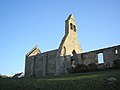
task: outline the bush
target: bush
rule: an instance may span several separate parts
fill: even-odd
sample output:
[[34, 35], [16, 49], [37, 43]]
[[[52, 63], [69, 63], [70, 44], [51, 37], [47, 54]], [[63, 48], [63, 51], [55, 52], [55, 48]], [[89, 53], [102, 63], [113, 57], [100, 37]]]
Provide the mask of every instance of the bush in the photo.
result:
[[90, 63], [89, 65], [88, 63], [88, 70], [91, 71], [96, 71], [98, 66], [94, 63]]
[[120, 69], [120, 59], [116, 59], [118, 60], [114, 60], [113, 63], [113, 67], [116, 69]]
[[75, 69], [77, 73], [82, 72], [88, 71], [87, 70], [87, 66], [84, 64], [78, 64]]
[[75, 73], [75, 71], [76, 73], [75, 68], [71, 67], [72, 68], [67, 68], [68, 72], [71, 73]]
[[78, 73], [87, 71], [87, 66], [84, 64], [77, 64], [75, 68], [71, 67], [72, 68], [67, 69], [69, 73]]

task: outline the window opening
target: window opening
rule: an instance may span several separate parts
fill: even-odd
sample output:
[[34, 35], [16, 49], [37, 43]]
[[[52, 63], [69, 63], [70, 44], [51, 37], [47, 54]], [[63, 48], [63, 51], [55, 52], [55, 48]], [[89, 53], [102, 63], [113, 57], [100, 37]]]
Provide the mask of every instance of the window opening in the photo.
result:
[[103, 53], [99, 53], [98, 56], [98, 61], [99, 65], [100, 63], [104, 63], [103, 57]]
[[74, 24], [74, 30], [76, 33], [76, 26]]
[[73, 25], [74, 24], [70, 23], [70, 27], [73, 31]]
[[118, 54], [118, 50], [116, 48], [115, 53], [116, 54]]
[[71, 58], [71, 67], [74, 68], [75, 68], [75, 61], [72, 55]]

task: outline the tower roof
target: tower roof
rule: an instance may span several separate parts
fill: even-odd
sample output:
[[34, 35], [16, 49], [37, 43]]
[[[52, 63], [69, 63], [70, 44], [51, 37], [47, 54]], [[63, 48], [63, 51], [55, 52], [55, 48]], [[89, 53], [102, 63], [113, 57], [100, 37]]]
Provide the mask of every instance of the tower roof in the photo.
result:
[[74, 17], [73, 14], [70, 14], [67, 20], [73, 19], [74, 21]]

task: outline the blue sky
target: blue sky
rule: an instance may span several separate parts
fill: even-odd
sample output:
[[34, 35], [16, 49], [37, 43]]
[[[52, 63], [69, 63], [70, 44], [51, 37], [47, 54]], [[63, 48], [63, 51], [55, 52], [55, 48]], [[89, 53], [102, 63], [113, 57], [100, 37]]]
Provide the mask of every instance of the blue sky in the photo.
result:
[[109, 47], [117, 45], [120, 45], [120, 0], [0, 0], [0, 74], [7, 75], [12, 75], [18, 72], [24, 72], [25, 61], [25, 57], [26, 53], [30, 51], [35, 45], [39, 46], [42, 52], [50, 50], [57, 49], [64, 35], [65, 25], [65, 21], [70, 14], [73, 13], [76, 20], [79, 31], [79, 40], [82, 48], [84, 52], [101, 48]]

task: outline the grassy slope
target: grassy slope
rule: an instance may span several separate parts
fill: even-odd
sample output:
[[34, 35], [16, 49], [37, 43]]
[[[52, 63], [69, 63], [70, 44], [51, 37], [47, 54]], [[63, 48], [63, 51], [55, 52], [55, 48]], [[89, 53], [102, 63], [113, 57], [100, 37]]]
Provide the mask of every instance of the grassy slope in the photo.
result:
[[[120, 90], [120, 70], [110, 70], [106, 71], [92, 72], [91, 72], [76, 74], [61, 76], [49, 77], [45, 78], [29, 79], [0, 79], [0, 90], [111, 90], [109, 89], [113, 90]], [[110, 85], [106, 83], [106, 79], [110, 77], [114, 77], [117, 78], [117, 82], [114, 86], [114, 84]], [[112, 89], [111, 88], [112, 85]]]

